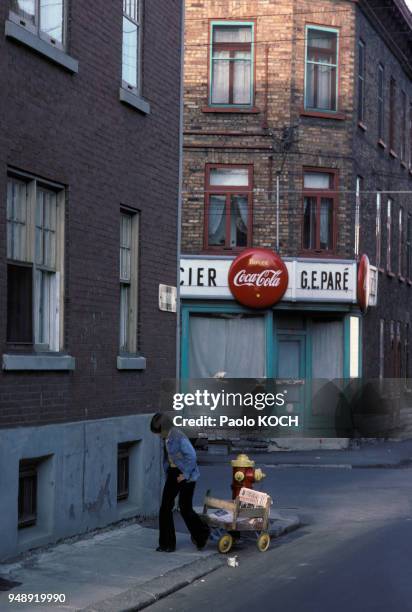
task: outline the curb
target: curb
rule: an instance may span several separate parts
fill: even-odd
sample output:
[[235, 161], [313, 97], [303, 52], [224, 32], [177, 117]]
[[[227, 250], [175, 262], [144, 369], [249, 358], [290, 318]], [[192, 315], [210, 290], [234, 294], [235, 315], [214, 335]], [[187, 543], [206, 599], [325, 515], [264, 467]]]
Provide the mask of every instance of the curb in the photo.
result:
[[82, 612], [135, 612], [144, 609], [159, 600], [187, 586], [196, 580], [218, 569], [226, 564], [226, 560], [216, 553], [215, 555], [193, 562], [187, 564], [179, 568], [171, 570], [162, 576], [157, 577], [141, 585], [132, 588], [118, 595], [108, 598], [97, 603], [82, 609]]

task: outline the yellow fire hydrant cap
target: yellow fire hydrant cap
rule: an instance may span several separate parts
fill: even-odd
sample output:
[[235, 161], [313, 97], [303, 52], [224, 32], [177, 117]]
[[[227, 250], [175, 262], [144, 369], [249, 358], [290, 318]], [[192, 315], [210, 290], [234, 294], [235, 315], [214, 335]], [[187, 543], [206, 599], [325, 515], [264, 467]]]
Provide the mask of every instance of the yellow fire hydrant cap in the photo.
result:
[[246, 454], [243, 453], [238, 455], [236, 459], [232, 460], [231, 463], [232, 467], [239, 468], [244, 468], [253, 467], [255, 466], [255, 462], [249, 458]]

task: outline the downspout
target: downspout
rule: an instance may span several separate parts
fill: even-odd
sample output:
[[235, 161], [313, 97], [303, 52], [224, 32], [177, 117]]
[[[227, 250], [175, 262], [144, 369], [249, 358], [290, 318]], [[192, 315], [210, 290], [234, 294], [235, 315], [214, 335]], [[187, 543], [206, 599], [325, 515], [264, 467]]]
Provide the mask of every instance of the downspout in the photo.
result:
[[182, 7], [181, 14], [181, 32], [180, 40], [181, 47], [180, 51], [181, 55], [180, 76], [180, 105], [179, 128], [179, 167], [178, 178], [179, 182], [178, 189], [177, 235], [177, 289], [176, 312], [176, 380], [180, 381], [180, 346], [181, 326], [180, 319], [181, 315], [180, 294], [180, 269], [181, 247], [181, 230], [182, 208], [183, 187], [182, 183], [183, 179], [183, 138], [184, 116], [184, 63], [185, 55], [184, 51], [185, 35], [185, 0], [181, 0]]

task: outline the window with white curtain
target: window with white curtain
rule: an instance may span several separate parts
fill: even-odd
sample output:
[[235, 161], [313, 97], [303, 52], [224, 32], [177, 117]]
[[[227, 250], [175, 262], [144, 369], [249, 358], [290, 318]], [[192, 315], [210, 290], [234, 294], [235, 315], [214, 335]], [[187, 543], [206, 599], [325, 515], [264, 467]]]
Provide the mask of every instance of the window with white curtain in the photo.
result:
[[205, 248], [218, 249], [239, 249], [250, 245], [251, 236], [252, 178], [252, 168], [248, 166], [207, 166], [206, 173], [206, 193], [205, 197], [206, 209], [205, 238]]
[[311, 110], [325, 112], [338, 111], [337, 96], [338, 70], [338, 31], [333, 29], [311, 26], [307, 26], [306, 31], [306, 58], [305, 81], [305, 108]]
[[16, 176], [8, 177], [7, 194], [7, 341], [13, 344], [34, 344], [37, 350], [59, 351], [62, 346], [63, 300], [63, 272], [64, 244], [63, 234], [64, 214], [64, 190], [55, 186], [51, 186], [36, 179]]
[[211, 62], [210, 105], [251, 106], [253, 102], [253, 23], [232, 24], [228, 22], [212, 23], [211, 30]]
[[137, 285], [138, 277], [138, 243], [139, 221], [138, 214], [122, 211], [120, 215], [120, 322], [119, 345], [120, 353], [135, 353], [137, 349], [137, 325], [138, 289]]
[[36, 34], [54, 46], [62, 49], [65, 45], [65, 25], [67, 4], [67, 0], [10, 0], [10, 19], [23, 27]]
[[139, 93], [141, 84], [141, 57], [142, 31], [142, 4], [141, 0], [123, 0], [123, 28], [122, 51], [122, 79], [123, 85], [134, 92]]
[[303, 196], [303, 249], [316, 252], [329, 251], [334, 249], [334, 218], [336, 203], [336, 175], [332, 172], [313, 171], [305, 170], [304, 173], [303, 185], [304, 189]]
[[261, 378], [266, 376], [266, 350], [265, 317], [261, 315], [226, 314], [190, 315], [189, 374], [189, 378], [211, 378], [217, 375], [229, 378]]

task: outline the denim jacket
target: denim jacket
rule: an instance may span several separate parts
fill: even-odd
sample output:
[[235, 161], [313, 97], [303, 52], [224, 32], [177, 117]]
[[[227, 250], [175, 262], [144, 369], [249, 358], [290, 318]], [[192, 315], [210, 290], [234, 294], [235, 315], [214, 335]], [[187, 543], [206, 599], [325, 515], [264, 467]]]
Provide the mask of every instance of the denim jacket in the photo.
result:
[[180, 430], [176, 428], [172, 428], [170, 431], [168, 436], [165, 441], [163, 464], [166, 474], [170, 464], [169, 465], [168, 455], [170, 459], [182, 473], [186, 480], [194, 482], [199, 478], [200, 474], [197, 464], [196, 452], [187, 436]]

